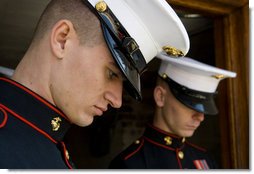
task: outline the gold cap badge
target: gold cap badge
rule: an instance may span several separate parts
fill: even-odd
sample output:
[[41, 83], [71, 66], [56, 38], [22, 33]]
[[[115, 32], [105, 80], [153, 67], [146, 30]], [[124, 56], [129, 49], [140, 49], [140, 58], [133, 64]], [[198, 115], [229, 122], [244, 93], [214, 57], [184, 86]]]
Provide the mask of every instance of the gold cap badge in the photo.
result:
[[211, 76], [219, 80], [224, 78], [225, 76], [222, 74], [216, 74], [218, 75], [213, 75]]
[[181, 57], [184, 56], [183, 52], [182, 51], [171, 46], [164, 46], [163, 49], [169, 56], [177, 57]]
[[96, 10], [102, 13], [102, 12], [106, 11], [107, 7], [107, 4], [103, 1], [99, 1], [95, 6]]

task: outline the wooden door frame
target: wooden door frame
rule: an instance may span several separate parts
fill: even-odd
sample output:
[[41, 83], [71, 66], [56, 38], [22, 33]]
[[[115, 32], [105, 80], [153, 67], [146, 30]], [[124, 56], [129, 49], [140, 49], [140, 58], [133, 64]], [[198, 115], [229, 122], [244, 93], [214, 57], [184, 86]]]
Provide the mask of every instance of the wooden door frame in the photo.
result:
[[174, 8], [201, 14], [206, 15], [214, 19], [215, 56], [216, 66], [222, 68], [223, 68], [237, 72], [237, 78], [228, 80], [218, 87], [224, 92], [218, 99], [220, 114], [219, 112], [221, 139], [221, 151], [222, 155], [221, 159], [223, 168], [244, 169], [249, 169], [249, 89], [249, 11], [248, 0], [187, 0], [167, 0], [168, 3]]

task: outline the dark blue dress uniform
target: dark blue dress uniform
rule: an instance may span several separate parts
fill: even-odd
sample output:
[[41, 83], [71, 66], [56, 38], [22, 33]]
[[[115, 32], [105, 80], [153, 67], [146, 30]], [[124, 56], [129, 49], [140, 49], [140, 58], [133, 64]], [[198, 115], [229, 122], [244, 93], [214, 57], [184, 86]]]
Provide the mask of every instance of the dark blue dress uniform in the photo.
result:
[[0, 78], [0, 158], [0, 168], [15, 169], [62, 169], [73, 168], [73, 165], [69, 158], [68, 152], [63, 141], [62, 141], [65, 134], [70, 127], [70, 123], [65, 115], [58, 109], [44, 99], [20, 84], [12, 80], [5, 78]]
[[109, 168], [114, 169], [206, 169], [217, 168], [217, 165], [215, 161], [211, 160], [205, 150], [205, 149], [198, 147], [188, 142], [183, 138], [170, 134], [151, 125], [148, 125], [142, 137], [136, 141], [126, 149], [122, 152], [114, 159], [111, 162]]

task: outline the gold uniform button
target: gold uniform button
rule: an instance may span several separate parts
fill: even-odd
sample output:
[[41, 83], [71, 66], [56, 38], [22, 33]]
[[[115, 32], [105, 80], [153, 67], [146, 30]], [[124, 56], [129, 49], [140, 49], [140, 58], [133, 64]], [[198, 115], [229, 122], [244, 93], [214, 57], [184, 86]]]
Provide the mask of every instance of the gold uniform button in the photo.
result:
[[183, 136], [182, 141], [183, 144], [186, 140]]
[[70, 156], [69, 157], [69, 153], [66, 149], [65, 154], [66, 158], [69, 160]]
[[135, 143], [135, 144], [139, 144], [140, 142], [140, 140], [136, 140]]
[[167, 74], [163, 73], [162, 78], [165, 79], [167, 78]]
[[184, 153], [181, 151], [178, 152], [178, 157], [181, 159], [185, 158], [184, 157]]

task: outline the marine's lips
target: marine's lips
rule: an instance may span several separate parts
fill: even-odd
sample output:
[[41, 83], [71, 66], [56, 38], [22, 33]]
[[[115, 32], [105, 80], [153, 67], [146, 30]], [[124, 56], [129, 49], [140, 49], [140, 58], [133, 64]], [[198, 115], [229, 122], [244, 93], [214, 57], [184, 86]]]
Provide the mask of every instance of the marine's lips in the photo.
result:
[[107, 107], [97, 106], [95, 106], [95, 113], [97, 116], [101, 116], [103, 113], [107, 111]]

